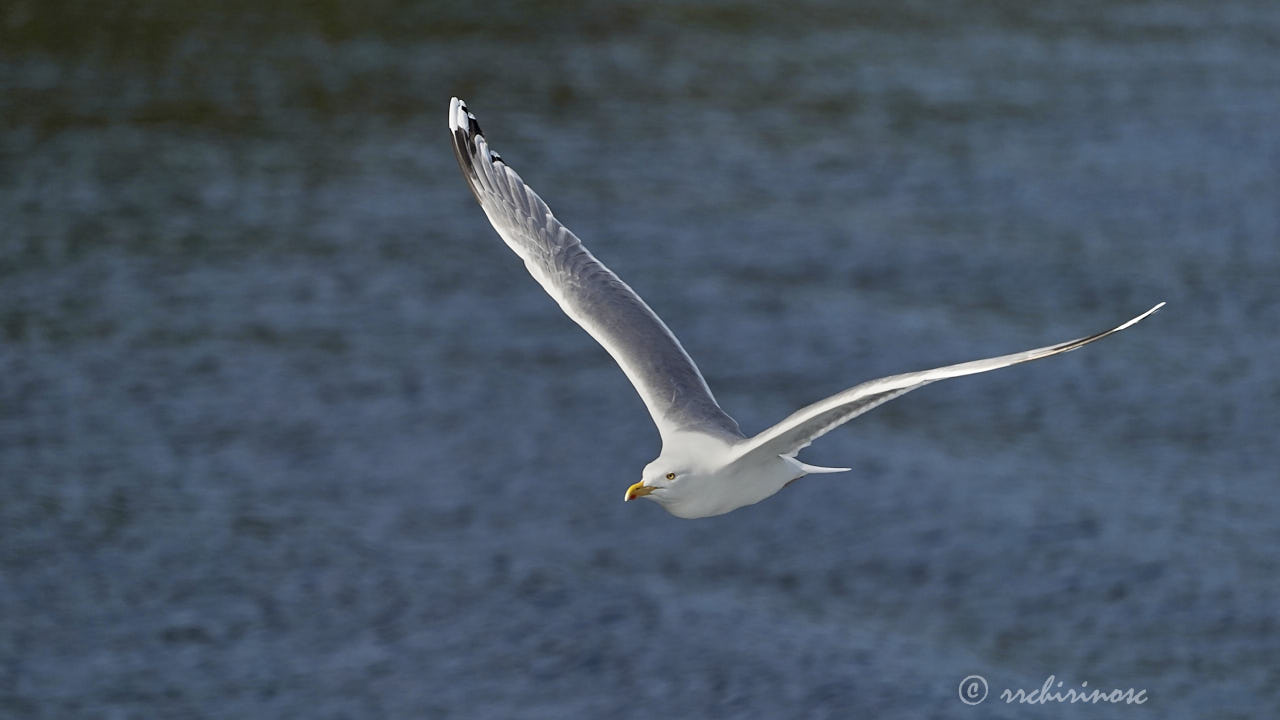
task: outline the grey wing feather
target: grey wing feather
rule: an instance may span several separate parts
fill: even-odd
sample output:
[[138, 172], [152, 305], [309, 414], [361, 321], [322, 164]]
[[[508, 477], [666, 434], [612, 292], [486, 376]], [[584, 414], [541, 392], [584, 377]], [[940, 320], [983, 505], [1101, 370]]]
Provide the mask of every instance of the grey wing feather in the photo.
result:
[[885, 377], [863, 383], [801, 409], [774, 426], [741, 443], [737, 452], [739, 457], [758, 452], [765, 455], [793, 456], [817, 438], [860, 415], [901, 395], [939, 380], [985, 372], [1074, 350], [1131, 326], [1155, 312], [1166, 303], [1161, 302], [1144, 313], [1112, 329], [1089, 336], [1053, 345], [1007, 355], [952, 365], [934, 369]]
[[637, 390], [665, 440], [671, 432], [698, 431], [736, 441], [743, 438], [736, 422], [720, 409], [699, 370], [664, 323], [633, 290], [591, 254], [570, 230], [560, 223], [539, 196], [494, 152], [490, 150], [475, 117], [460, 99], [451, 100], [449, 120], [455, 153], [465, 179], [491, 223], [509, 247], [525, 262], [527, 269], [564, 311], [610, 353]]

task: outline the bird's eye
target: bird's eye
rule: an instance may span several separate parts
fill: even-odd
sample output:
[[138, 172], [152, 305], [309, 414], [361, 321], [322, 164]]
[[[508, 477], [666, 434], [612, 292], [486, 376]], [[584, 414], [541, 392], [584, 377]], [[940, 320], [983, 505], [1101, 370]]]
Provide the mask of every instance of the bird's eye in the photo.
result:
[[672, 472], [668, 472], [665, 476], [667, 480], [674, 480], [676, 476], [676, 474]]

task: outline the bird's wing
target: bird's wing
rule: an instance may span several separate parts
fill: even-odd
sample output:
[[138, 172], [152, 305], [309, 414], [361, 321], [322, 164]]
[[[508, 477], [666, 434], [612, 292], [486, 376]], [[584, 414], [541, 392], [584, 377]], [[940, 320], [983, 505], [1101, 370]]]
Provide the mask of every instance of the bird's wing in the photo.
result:
[[801, 409], [774, 426], [739, 444], [736, 452], [737, 458], [752, 454], [792, 456], [814, 440], [857, 416], [910, 391], [939, 380], [985, 372], [1074, 350], [1131, 326], [1157, 311], [1166, 303], [1161, 302], [1144, 313], [1112, 329], [1085, 337], [1032, 350], [933, 369], [890, 376], [865, 382]]
[[488, 146], [475, 117], [460, 99], [451, 99], [449, 122], [455, 153], [465, 179], [494, 228], [513, 251], [523, 259], [528, 270], [569, 317], [596, 339], [621, 367], [647, 407], [664, 440], [677, 431], [697, 431], [736, 441], [743, 439], [736, 422], [721, 410], [697, 367], [665, 324], [629, 286], [597, 260], [570, 230], [560, 223], [540, 197]]

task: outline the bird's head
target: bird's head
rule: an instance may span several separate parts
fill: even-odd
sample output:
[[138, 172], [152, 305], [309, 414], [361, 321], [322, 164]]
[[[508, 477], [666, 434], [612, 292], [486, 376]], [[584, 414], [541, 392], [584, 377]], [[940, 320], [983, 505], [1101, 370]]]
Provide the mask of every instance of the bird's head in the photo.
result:
[[645, 497], [657, 502], [670, 512], [680, 515], [683, 508], [698, 498], [724, 469], [731, 447], [725, 440], [699, 433], [683, 433], [664, 440], [663, 453], [645, 467], [640, 481], [629, 486], [624, 495], [624, 501]]
[[691, 475], [687, 469], [675, 467], [655, 460], [643, 472], [641, 481], [635, 483], [628, 487], [624, 496], [624, 501], [628, 502], [636, 498], [645, 497], [665, 505], [679, 493], [681, 485]]

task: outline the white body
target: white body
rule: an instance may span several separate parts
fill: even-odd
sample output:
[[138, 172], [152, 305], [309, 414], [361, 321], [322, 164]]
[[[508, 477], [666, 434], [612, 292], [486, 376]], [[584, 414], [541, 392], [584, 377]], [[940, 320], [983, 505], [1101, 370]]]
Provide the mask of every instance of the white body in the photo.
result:
[[[664, 453], [645, 469], [641, 486], [654, 488], [643, 496], [658, 502], [670, 513], [682, 519], [715, 516], [761, 501], [775, 494], [788, 484], [811, 471], [843, 471], [843, 469], [819, 469], [783, 455], [758, 453], [739, 456], [739, 446], [716, 437], [697, 433], [682, 433], [664, 443]], [[681, 468], [675, 480], [665, 480], [668, 468]]]

